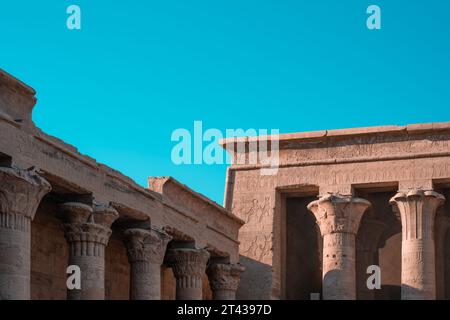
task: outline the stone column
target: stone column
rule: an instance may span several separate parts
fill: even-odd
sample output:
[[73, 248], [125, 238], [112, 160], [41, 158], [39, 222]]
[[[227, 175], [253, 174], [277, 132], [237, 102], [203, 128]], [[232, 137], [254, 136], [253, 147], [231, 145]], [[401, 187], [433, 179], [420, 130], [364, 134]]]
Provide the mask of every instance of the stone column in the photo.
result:
[[133, 228], [125, 230], [125, 242], [127, 249], [128, 257], [131, 267], [131, 283], [130, 298], [133, 300], [161, 300], [161, 265], [163, 261], [167, 245], [171, 238], [168, 234], [163, 231], [153, 229], [148, 230], [137, 228]]
[[31, 258], [31, 238], [30, 227], [38, 206], [44, 195], [50, 192], [51, 188], [50, 184], [33, 170], [25, 170], [14, 168], [4, 167], [0, 167], [0, 300], [26, 300], [30, 299], [30, 280]]
[[241, 273], [244, 271], [244, 267], [239, 264], [214, 263], [208, 267], [207, 272], [210, 285], [213, 295], [213, 300], [235, 300], [236, 296], [236, 292], [238, 288], [240, 280]]
[[357, 274], [357, 298], [360, 300], [371, 300], [375, 299], [375, 290], [369, 290], [367, 286], [367, 279], [370, 275], [366, 273], [368, 267], [377, 263], [376, 259], [380, 240], [383, 233], [386, 229], [387, 225], [381, 221], [373, 219], [365, 219], [361, 225], [356, 238], [356, 258], [357, 266], [356, 264]]
[[167, 259], [169, 264], [172, 268], [176, 281], [176, 300], [202, 300], [202, 279], [205, 273], [206, 265], [210, 256], [207, 250], [201, 249], [175, 248], [177, 249], [169, 249]]
[[402, 287], [401, 291], [402, 299], [409, 300], [421, 299], [436, 299], [435, 249], [434, 232], [434, 223], [437, 208], [444, 203], [445, 199], [441, 194], [430, 190], [412, 189], [407, 192], [398, 192], [390, 201], [400, 213], [402, 225]]
[[333, 300], [356, 299], [355, 250], [355, 239], [363, 213], [370, 206], [370, 202], [366, 200], [348, 195], [333, 194], [329, 194], [313, 202], [308, 205], [308, 209], [315, 215], [323, 240], [323, 298], [326, 300]]
[[68, 290], [67, 300], [103, 300], [105, 297], [105, 248], [112, 232], [110, 228], [112, 224], [118, 217], [118, 213], [113, 208], [105, 206], [94, 206], [94, 209], [90, 206], [81, 203], [71, 202], [61, 204], [61, 209], [64, 216], [65, 223], [63, 225], [66, 239], [70, 245], [69, 254], [69, 265], [77, 265], [81, 270], [81, 289]]

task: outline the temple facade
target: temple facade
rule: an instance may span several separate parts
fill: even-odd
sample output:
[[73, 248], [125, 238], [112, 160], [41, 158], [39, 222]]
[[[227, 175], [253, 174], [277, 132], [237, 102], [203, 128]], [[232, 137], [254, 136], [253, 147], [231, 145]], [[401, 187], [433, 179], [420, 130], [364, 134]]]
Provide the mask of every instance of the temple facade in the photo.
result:
[[[32, 110], [36, 102], [34, 90], [0, 69], [0, 299], [79, 299], [83, 300], [124, 299], [154, 300], [161, 299], [234, 299], [243, 267], [239, 264], [238, 233], [243, 221], [224, 208], [172, 178], [148, 178], [148, 188], [143, 188], [122, 174], [78, 152], [76, 148], [44, 133], [32, 123]], [[67, 288], [68, 277], [77, 267], [79, 271], [81, 287]]]
[[[32, 111], [36, 101], [34, 90], [0, 69], [0, 299], [63, 299], [86, 300], [119, 299], [149, 300], [170, 299], [190, 300], [207, 299], [384, 299], [450, 299], [450, 123], [440, 123], [333, 130], [222, 140], [222, 145], [233, 157], [235, 163], [228, 168], [223, 207], [170, 177], [150, 177], [146, 189], [120, 173], [79, 152], [76, 148], [41, 131], [32, 121]], [[80, 270], [81, 288], [68, 288], [68, 275]], [[380, 286], [375, 288], [368, 285], [369, 276], [380, 274]], [[276, 162], [266, 162], [268, 154]]]
[[[228, 169], [225, 196], [225, 207], [246, 222], [239, 232], [241, 262], [246, 268], [236, 297], [258, 299], [343, 299], [450, 299], [450, 123], [431, 123], [400, 126], [389, 126], [310, 132], [224, 140], [221, 145], [234, 156], [235, 164]], [[277, 158], [277, 169], [259, 157], [261, 151], [271, 150]], [[367, 285], [368, 280], [376, 271], [381, 277], [379, 289]], [[276, 142], [277, 149], [269, 147]]]

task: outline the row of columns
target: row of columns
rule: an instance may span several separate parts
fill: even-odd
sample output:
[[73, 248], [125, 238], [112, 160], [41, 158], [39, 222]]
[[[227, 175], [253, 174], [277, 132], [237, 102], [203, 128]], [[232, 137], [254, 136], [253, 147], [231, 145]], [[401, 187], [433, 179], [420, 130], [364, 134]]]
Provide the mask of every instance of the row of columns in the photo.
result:
[[[323, 285], [322, 290], [324, 299], [356, 299], [355, 241], [363, 214], [371, 205], [369, 201], [349, 195], [328, 194], [308, 204], [308, 209], [315, 215], [323, 240]], [[406, 192], [399, 192], [389, 201], [400, 214], [402, 227], [402, 248], [401, 293], [402, 299], [436, 299], [435, 253], [434, 224], [437, 208], [444, 203], [445, 199], [443, 195], [431, 190], [411, 189]], [[371, 223], [377, 230], [373, 233], [375, 237], [379, 236], [383, 226], [376, 223]], [[367, 256], [373, 254], [374, 248], [362, 248]]]
[[[130, 298], [137, 300], [157, 300], [161, 298], [161, 266], [164, 261], [172, 268], [176, 281], [176, 298], [188, 300], [202, 299], [202, 282], [204, 273], [208, 276], [214, 299], [235, 299], [235, 295], [243, 268], [238, 264], [212, 263], [208, 266], [210, 255], [206, 249], [186, 248], [166, 249], [171, 237], [162, 230], [131, 228], [124, 231], [125, 244], [131, 269], [130, 290]], [[42, 199], [51, 189], [50, 184], [32, 169], [28, 170], [0, 167], [0, 299], [23, 300], [30, 299], [31, 243], [31, 222]], [[98, 205], [92, 206], [76, 202], [68, 202], [59, 206], [64, 220], [62, 225], [69, 248], [69, 265], [79, 266], [81, 273], [81, 288], [68, 290], [67, 298], [73, 300], [101, 300], [105, 298], [105, 250], [112, 232], [111, 225], [119, 216], [116, 210], [110, 206]]]

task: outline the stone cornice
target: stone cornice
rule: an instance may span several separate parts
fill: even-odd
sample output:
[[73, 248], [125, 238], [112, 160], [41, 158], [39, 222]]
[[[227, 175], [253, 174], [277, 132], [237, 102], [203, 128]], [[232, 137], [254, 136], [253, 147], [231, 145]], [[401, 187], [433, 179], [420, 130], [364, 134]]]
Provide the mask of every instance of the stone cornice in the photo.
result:
[[[419, 124], [403, 126], [390, 126], [321, 131], [317, 132], [285, 134], [279, 135], [278, 146], [278, 168], [284, 168], [357, 163], [432, 158], [450, 157], [450, 122], [442, 123]], [[229, 167], [230, 172], [242, 170], [258, 170], [264, 168], [270, 168], [270, 164], [262, 162], [249, 162], [248, 153], [245, 157], [240, 154], [239, 159], [244, 162], [236, 162]], [[227, 143], [225, 139], [223, 145], [236, 159], [236, 151], [232, 148], [236, 143], [245, 144], [260, 142], [275, 138], [277, 136], [260, 136], [236, 139], [239, 142]]]
[[232, 144], [241, 143], [247, 144], [252, 142], [267, 141], [277, 139], [281, 144], [288, 142], [291, 147], [293, 142], [294, 143], [321, 141], [328, 138], [343, 138], [367, 135], [410, 135], [420, 133], [450, 132], [450, 122], [443, 122], [439, 123], [435, 123], [413, 124], [401, 126], [396, 125], [388, 126], [378, 126], [345, 129], [325, 130], [282, 134], [276, 136], [271, 135], [251, 137], [231, 138], [224, 139], [219, 142], [222, 147], [226, 149], [230, 148]]
[[[391, 155], [372, 157], [363, 157], [341, 158], [334, 158], [315, 160], [296, 161], [287, 163], [280, 163], [278, 167], [280, 168], [301, 167], [312, 166], [325, 165], [342, 164], [353, 163], [376, 162], [384, 161], [405, 160], [428, 158], [450, 157], [450, 151], [448, 152], [429, 152], [409, 154], [395, 155]], [[243, 164], [244, 165], [233, 165], [228, 168], [229, 171], [252, 170], [259, 170], [262, 168], [270, 168], [270, 165], [262, 164], [251, 164], [247, 165]]]
[[30, 96], [34, 96], [37, 92], [32, 88], [13, 76], [1, 69], [0, 70], [0, 84], [5, 86], [14, 90]]

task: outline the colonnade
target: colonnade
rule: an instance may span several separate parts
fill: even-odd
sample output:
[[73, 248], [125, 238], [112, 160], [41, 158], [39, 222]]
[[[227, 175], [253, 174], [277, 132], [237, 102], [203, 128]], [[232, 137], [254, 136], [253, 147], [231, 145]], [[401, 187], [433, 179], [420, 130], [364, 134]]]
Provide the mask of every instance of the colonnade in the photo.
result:
[[[165, 231], [152, 228], [139, 228], [133, 227], [123, 231], [131, 271], [130, 282], [130, 299], [141, 300], [157, 300], [161, 298], [161, 265], [166, 264], [172, 268], [176, 281], [176, 298], [186, 300], [199, 300], [203, 298], [203, 275], [208, 275], [214, 299], [234, 299], [242, 270], [240, 265], [221, 262], [214, 262], [207, 250], [202, 248], [193, 248], [191, 244], [179, 245], [175, 248], [169, 248], [168, 244], [172, 239]], [[30, 299], [31, 267], [31, 222], [43, 197], [51, 191], [51, 185], [34, 170], [0, 167], [0, 299], [23, 300]], [[106, 205], [89, 205], [79, 202], [66, 202], [58, 206], [63, 220], [62, 225], [69, 248], [69, 258], [68, 265], [77, 265], [81, 272], [81, 288], [68, 290], [67, 299], [74, 300], [105, 300], [105, 251], [112, 233], [111, 226], [120, 215], [113, 207]]]
[[[364, 213], [371, 204], [367, 200], [349, 195], [343, 195], [330, 193], [309, 204], [308, 209], [315, 215], [323, 240], [323, 299], [356, 299], [356, 278], [355, 265], [356, 236]], [[405, 192], [398, 192], [389, 202], [400, 215], [402, 227], [402, 235], [401, 294], [402, 299], [436, 299], [435, 249], [434, 224], [437, 210], [445, 201], [444, 196], [432, 190], [425, 190], [413, 188]], [[375, 228], [374, 237], [379, 237], [382, 226], [372, 223]], [[374, 248], [367, 247], [363, 249], [367, 255], [373, 254]]]

